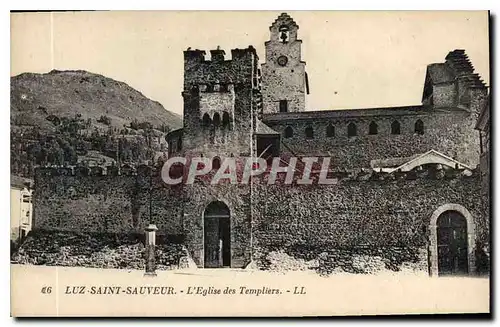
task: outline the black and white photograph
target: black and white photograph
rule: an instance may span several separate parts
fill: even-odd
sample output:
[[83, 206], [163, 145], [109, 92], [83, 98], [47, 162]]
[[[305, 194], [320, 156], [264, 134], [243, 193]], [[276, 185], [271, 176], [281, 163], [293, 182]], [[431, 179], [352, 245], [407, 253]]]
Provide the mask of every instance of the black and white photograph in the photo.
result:
[[490, 100], [490, 12], [485, 11], [87, 11], [11, 12], [10, 139], [10, 227], [11, 315], [15, 317], [38, 316], [267, 317], [422, 315], [448, 313], [490, 314], [491, 229]]

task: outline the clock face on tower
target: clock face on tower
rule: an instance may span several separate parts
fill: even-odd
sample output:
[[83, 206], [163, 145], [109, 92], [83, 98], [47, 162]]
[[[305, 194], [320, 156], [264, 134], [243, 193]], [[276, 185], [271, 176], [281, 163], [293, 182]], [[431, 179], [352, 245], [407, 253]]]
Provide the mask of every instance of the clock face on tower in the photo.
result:
[[287, 57], [282, 55], [283, 56], [278, 57], [277, 61], [280, 66], [285, 66], [287, 64], [288, 60], [288, 58]]

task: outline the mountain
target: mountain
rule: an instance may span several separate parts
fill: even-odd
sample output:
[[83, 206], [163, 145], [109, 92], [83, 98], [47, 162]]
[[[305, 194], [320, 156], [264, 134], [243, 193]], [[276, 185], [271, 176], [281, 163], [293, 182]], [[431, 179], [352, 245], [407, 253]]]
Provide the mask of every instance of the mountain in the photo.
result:
[[165, 124], [172, 130], [181, 127], [181, 117], [165, 109], [160, 103], [151, 100], [125, 83], [114, 80], [98, 74], [94, 74], [86, 71], [60, 71], [54, 70], [46, 74], [26, 73], [11, 77], [11, 124], [15, 126], [35, 126], [45, 129], [53, 129], [53, 124], [46, 118], [53, 115], [59, 117], [72, 117], [76, 114], [80, 114], [84, 120], [90, 118], [95, 122], [103, 116], [107, 116], [110, 120], [111, 126], [120, 127], [127, 125], [134, 120], [141, 122], [149, 122], [155, 126]]
[[151, 100], [125, 83], [85, 71], [53, 71], [44, 74], [26, 73], [11, 77], [11, 174], [31, 178], [37, 165], [54, 165], [59, 166], [95, 163], [100, 164], [115, 162], [134, 164], [164, 160], [167, 149], [165, 134], [182, 126], [181, 117], [165, 109], [160, 103]]

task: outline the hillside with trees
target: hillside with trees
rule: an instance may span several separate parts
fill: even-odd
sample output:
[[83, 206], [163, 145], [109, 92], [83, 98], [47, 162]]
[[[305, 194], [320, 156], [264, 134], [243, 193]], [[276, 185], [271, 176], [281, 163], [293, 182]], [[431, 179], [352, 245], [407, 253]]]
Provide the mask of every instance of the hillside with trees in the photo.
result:
[[100, 75], [82, 71], [52, 71], [46, 74], [25, 73], [11, 78], [11, 174], [32, 178], [35, 166], [99, 165], [115, 163], [128, 163], [132, 165], [160, 160], [165, 157], [167, 150], [165, 134], [182, 126], [181, 117], [167, 110], [159, 103], [151, 100], [126, 84]]

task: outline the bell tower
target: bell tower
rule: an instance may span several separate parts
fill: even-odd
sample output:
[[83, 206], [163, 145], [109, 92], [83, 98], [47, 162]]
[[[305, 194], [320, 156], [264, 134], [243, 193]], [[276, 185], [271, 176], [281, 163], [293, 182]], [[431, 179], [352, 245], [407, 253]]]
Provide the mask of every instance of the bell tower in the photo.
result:
[[299, 112], [305, 110], [305, 95], [309, 93], [308, 86], [307, 75], [305, 71], [305, 62], [301, 60], [301, 52], [302, 40], [297, 39], [297, 32], [299, 27], [293, 19], [286, 13], [282, 13], [273, 23], [270, 27], [270, 40], [265, 42], [265, 62], [262, 66], [262, 89], [263, 113], [272, 113]]

